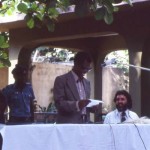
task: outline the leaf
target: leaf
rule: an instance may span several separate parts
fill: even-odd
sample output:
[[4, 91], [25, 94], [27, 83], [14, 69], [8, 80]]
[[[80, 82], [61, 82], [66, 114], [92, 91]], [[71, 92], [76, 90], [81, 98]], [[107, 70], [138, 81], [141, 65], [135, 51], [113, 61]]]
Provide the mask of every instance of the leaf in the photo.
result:
[[49, 8], [48, 11], [49, 17], [52, 18], [56, 19], [58, 17], [59, 13], [56, 8]]
[[0, 48], [2, 46], [5, 41], [5, 39], [3, 35], [0, 35]]
[[98, 8], [95, 13], [95, 19], [98, 20], [102, 20], [104, 18], [105, 12], [105, 10], [106, 12], [105, 7], [100, 7], [102, 8]]
[[36, 11], [36, 10], [38, 6], [36, 2], [34, 2], [33, 4], [32, 2], [31, 9], [35, 11]]
[[41, 28], [43, 24], [41, 20], [38, 18], [40, 17], [34, 16], [34, 20], [35, 24], [36, 27]]
[[5, 51], [0, 50], [0, 67], [2, 67], [7, 66], [7, 67], [11, 66], [11, 64], [9, 60], [8, 55]]
[[110, 14], [106, 11], [104, 18], [105, 23], [110, 24], [113, 22], [113, 14]]
[[27, 20], [27, 25], [30, 29], [34, 27], [35, 23], [33, 18], [29, 18], [31, 19]]
[[71, 1], [70, 3], [70, 0], [61, 0], [62, 5], [66, 8], [70, 5]]
[[111, 0], [104, 0], [104, 5], [107, 9], [108, 13], [113, 13], [114, 9], [114, 7], [110, 1]]
[[48, 29], [49, 30], [47, 31], [54, 32], [55, 28], [55, 24], [51, 21], [50, 23], [46, 25]]
[[19, 3], [17, 7], [19, 11], [26, 14], [28, 12], [28, 8], [26, 4], [24, 3], [20, 3], [20, 5]]
[[7, 48], [9, 48], [9, 44], [5, 42], [0, 46], [0, 47], [4, 49]]
[[22, 0], [25, 2], [30, 2], [30, 0]]
[[119, 10], [119, 9], [116, 5], [114, 8], [114, 12], [120, 11]]
[[0, 58], [0, 63], [4, 66], [10, 67], [11, 66], [11, 62], [7, 59]]

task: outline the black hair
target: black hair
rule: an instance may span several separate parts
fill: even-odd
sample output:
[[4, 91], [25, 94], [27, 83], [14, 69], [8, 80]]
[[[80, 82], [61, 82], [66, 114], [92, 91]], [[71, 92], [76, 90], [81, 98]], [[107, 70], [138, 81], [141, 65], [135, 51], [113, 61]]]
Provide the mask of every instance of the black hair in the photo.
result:
[[114, 98], [114, 102], [116, 102], [116, 99], [118, 95], [124, 95], [127, 99], [127, 108], [130, 109], [132, 108], [132, 99], [130, 94], [125, 90], [120, 90], [118, 91], [117, 91]]
[[24, 66], [19, 64], [16, 64], [15, 68], [12, 70], [12, 74], [15, 75], [26, 75], [28, 70], [26, 69], [28, 68]]
[[83, 64], [85, 60], [90, 63], [92, 62], [92, 58], [90, 56], [87, 52], [79, 52], [75, 55], [74, 60], [74, 64], [77, 65], [82, 65]]

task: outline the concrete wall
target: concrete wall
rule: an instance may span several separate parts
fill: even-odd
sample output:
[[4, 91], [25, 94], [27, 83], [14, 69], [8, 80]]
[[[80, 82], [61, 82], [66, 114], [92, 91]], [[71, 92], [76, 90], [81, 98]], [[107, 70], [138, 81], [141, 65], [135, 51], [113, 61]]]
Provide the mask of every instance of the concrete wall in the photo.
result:
[[37, 101], [39, 105], [43, 107], [47, 107], [49, 104], [49, 103], [53, 101], [53, 89], [54, 81], [56, 77], [56, 76], [61, 75], [71, 70], [72, 67], [70, 66], [63, 65], [59, 64], [43, 63], [34, 63], [35, 67], [32, 73], [32, 82], [33, 88], [35, 95]]
[[7, 85], [8, 83], [8, 68], [0, 68], [0, 89], [1, 89]]

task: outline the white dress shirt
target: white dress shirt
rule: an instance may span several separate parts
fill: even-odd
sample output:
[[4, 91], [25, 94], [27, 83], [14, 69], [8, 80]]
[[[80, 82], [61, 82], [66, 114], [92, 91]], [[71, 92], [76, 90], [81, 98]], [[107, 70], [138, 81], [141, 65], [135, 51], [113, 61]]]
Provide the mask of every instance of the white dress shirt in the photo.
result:
[[[119, 112], [116, 108], [115, 110], [107, 114], [104, 120], [104, 124], [114, 124], [121, 123], [121, 112]], [[130, 121], [134, 120], [139, 119], [138, 115], [134, 112], [127, 109], [125, 112], [127, 114], [125, 115], [126, 121]]]
[[[84, 86], [82, 81], [79, 81], [79, 77], [72, 71], [72, 73], [76, 82], [77, 89], [79, 94], [80, 100], [82, 100], [86, 99], [86, 96]], [[86, 108], [87, 107], [83, 108], [82, 113], [82, 114], [86, 114]], [[78, 104], [78, 102], [77, 100], [76, 107], [77, 105], [77, 110], [80, 111]]]

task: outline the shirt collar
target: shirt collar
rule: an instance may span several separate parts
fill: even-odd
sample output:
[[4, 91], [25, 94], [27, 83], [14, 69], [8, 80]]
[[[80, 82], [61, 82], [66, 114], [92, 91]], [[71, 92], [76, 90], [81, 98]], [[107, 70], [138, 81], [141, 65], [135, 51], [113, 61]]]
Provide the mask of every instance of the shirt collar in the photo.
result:
[[[119, 112], [116, 108], [115, 110], [115, 114], [118, 116], [120, 116], [121, 112]], [[129, 114], [129, 112], [128, 108], [125, 112], [125, 113], [128, 118]]]

